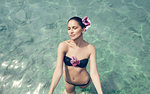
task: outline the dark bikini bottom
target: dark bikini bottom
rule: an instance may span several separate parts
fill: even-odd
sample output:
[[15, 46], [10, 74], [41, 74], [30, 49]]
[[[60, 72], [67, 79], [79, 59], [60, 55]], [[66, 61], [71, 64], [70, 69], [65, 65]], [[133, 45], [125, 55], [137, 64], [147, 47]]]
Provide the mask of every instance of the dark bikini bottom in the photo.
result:
[[89, 81], [85, 84], [74, 84], [67, 81], [66, 82], [75, 86], [83, 86], [88, 85], [91, 79], [89, 79]]

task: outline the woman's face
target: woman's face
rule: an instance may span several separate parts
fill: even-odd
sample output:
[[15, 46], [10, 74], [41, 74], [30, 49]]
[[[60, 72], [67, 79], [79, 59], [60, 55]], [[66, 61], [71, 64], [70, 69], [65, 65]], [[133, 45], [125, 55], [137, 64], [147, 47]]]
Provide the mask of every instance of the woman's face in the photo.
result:
[[83, 30], [79, 24], [76, 20], [70, 20], [68, 23], [68, 33], [71, 39], [75, 39], [79, 37], [83, 31]]

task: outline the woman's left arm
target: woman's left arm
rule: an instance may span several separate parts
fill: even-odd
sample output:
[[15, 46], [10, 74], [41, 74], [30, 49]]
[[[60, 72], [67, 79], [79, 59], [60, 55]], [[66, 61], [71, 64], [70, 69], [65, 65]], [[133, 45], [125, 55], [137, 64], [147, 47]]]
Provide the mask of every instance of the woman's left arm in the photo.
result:
[[97, 70], [96, 57], [96, 49], [92, 44], [90, 47], [90, 54], [91, 52], [90, 57], [90, 75], [95, 87], [96, 87], [96, 89], [98, 93], [99, 94], [103, 94], [103, 92], [101, 86], [100, 78]]

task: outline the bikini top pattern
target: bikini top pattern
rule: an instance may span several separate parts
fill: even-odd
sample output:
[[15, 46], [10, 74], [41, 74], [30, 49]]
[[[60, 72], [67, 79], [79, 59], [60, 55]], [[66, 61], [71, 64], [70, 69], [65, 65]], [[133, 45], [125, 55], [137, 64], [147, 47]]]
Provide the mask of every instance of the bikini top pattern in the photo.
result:
[[[80, 60], [79, 59], [79, 63], [75, 65], [77, 66], [75, 67], [79, 67], [83, 68], [87, 66], [88, 62], [88, 58]], [[74, 66], [71, 62], [72, 58], [69, 57], [65, 55], [63, 60], [65, 64], [65, 65], [70, 66]]]

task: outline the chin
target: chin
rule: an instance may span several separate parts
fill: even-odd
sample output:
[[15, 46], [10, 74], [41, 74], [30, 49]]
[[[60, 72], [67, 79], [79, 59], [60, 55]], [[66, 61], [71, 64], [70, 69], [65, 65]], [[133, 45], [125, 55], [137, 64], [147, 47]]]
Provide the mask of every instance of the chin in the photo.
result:
[[77, 38], [70, 38], [71, 40], [75, 40]]
[[75, 38], [70, 38], [71, 40], [75, 40]]

